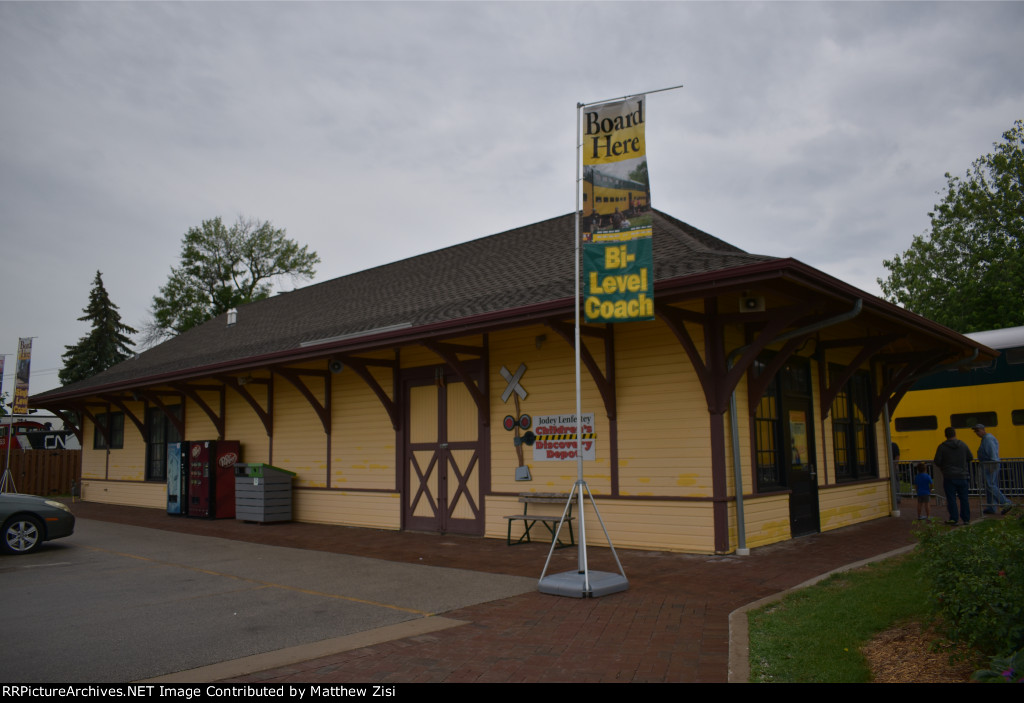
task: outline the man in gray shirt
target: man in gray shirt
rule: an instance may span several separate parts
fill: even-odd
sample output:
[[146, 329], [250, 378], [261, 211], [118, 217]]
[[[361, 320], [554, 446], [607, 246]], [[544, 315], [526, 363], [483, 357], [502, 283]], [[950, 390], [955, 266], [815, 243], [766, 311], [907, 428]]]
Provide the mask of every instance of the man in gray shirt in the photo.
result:
[[987, 514], [995, 514], [995, 504], [1001, 506], [1003, 513], [1007, 513], [1013, 504], [1003, 495], [998, 487], [998, 479], [1000, 467], [999, 446], [998, 440], [986, 430], [985, 426], [979, 423], [973, 427], [974, 432], [981, 440], [977, 455], [978, 460], [982, 463], [982, 474], [985, 484], [986, 502], [983, 512]]

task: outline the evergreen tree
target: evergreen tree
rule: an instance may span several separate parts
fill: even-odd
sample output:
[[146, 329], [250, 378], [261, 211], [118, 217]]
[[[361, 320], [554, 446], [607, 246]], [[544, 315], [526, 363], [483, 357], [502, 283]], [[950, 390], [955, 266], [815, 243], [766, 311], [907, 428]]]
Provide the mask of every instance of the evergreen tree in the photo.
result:
[[85, 314], [78, 320], [91, 322], [92, 331], [72, 346], [67, 346], [62, 358], [64, 366], [59, 373], [60, 382], [65, 385], [88, 378], [127, 358], [132, 354], [130, 334], [136, 334], [136, 330], [122, 323], [117, 306], [111, 301], [102, 281], [101, 273], [97, 271], [90, 294], [88, 306], [83, 310]]

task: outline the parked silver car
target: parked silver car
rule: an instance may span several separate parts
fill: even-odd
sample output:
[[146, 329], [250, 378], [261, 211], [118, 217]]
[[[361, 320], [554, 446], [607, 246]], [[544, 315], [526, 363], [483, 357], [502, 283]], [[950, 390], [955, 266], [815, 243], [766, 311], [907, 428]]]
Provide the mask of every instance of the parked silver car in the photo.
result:
[[0, 497], [0, 524], [2, 524], [2, 539], [0, 539], [0, 550], [12, 554], [25, 554], [36, 550], [43, 542], [71, 535], [74, 529], [75, 518], [67, 506], [60, 502], [33, 495], [12, 493], [2, 493]]

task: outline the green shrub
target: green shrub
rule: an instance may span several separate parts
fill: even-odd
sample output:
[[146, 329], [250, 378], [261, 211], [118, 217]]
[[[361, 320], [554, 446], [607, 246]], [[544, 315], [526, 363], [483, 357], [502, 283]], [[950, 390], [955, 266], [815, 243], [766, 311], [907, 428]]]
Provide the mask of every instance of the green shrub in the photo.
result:
[[931, 594], [939, 614], [948, 627], [951, 639], [965, 642], [985, 653], [998, 655], [1011, 653], [1024, 647], [1024, 524], [1018, 515], [999, 521], [987, 521], [967, 528], [947, 529], [935, 526], [927, 528], [921, 533], [920, 551], [924, 560], [925, 573], [931, 584]]
[[991, 665], [992, 669], [976, 671], [972, 676], [973, 680], [986, 683], [1024, 683], [1024, 650], [1019, 650], [1010, 656], [992, 658]]

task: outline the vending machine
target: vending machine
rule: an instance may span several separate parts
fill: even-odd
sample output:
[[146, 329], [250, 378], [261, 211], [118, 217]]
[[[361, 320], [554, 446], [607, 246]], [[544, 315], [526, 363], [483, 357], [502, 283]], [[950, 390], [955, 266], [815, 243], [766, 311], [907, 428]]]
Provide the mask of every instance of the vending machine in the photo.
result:
[[189, 469], [188, 502], [188, 515], [192, 517], [215, 518], [235, 518], [235, 464], [240, 461], [240, 445], [239, 441], [219, 440], [188, 442], [188, 465]]
[[187, 462], [183, 463], [183, 453], [187, 458], [187, 443], [177, 442], [167, 444], [167, 514], [178, 515], [187, 514], [188, 480]]

